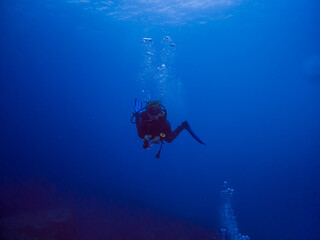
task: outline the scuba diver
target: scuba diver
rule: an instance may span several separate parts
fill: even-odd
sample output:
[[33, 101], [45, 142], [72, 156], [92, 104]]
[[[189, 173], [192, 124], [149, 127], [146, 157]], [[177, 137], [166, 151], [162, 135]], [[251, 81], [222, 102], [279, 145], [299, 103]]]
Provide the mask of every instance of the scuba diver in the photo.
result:
[[150, 142], [151, 140], [151, 145], [161, 143], [160, 149], [155, 158], [159, 158], [162, 147], [162, 145], [165, 141], [169, 143], [173, 141], [180, 133], [182, 130], [186, 129], [191, 135], [191, 136], [201, 144], [207, 145], [197, 137], [191, 129], [187, 121], [182, 122], [182, 124], [172, 131], [170, 124], [167, 119], [167, 112], [165, 108], [160, 101], [153, 101], [147, 102], [144, 108], [142, 103], [136, 99], [135, 102], [135, 110], [133, 113], [131, 120], [132, 123], [136, 124], [138, 136], [144, 140], [143, 149], [149, 149]]

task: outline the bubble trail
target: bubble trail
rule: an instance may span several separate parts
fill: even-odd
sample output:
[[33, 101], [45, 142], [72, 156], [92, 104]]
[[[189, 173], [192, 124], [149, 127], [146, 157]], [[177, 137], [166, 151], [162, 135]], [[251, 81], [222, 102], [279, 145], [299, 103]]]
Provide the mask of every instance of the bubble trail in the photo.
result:
[[234, 189], [230, 188], [225, 180], [223, 189], [221, 193], [222, 197], [221, 221], [222, 229], [221, 227], [221, 232], [224, 240], [250, 240], [249, 236], [245, 235], [242, 235], [239, 230], [235, 214], [232, 205]]

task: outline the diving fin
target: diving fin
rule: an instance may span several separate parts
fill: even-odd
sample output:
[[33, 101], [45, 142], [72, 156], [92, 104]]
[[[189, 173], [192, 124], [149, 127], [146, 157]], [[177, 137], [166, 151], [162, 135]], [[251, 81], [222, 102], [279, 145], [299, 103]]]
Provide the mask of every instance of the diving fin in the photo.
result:
[[191, 135], [193, 138], [201, 144], [205, 145], [207, 144], [203, 142], [192, 130], [190, 126], [186, 121], [185, 123], [187, 126], [185, 128]]

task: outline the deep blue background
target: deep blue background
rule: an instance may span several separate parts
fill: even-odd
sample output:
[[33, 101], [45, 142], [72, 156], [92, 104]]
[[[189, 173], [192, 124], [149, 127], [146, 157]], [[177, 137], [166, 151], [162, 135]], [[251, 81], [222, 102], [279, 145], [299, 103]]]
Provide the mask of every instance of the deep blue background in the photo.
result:
[[[228, 10], [233, 16], [204, 24], [168, 25], [159, 26], [137, 21], [121, 21], [85, 10], [79, 6], [62, 2], [49, 6], [42, 1], [6, 1], [0, 1], [0, 69], [1, 73], [0, 92], [1, 119], [0, 132], [1, 150], [0, 181], [5, 182], [44, 179], [59, 187], [94, 195], [120, 197], [146, 205], [170, 215], [178, 215], [218, 229], [219, 225], [220, 191], [226, 179], [235, 190], [235, 210], [241, 231], [254, 239], [302, 239], [315, 240], [320, 238], [320, 175], [320, 76], [306, 72], [307, 60], [320, 55], [319, 8], [318, 1], [252, 1]], [[143, 47], [140, 39], [150, 37], [159, 42], [167, 34], [178, 42], [171, 67], [173, 75], [184, 83], [183, 114], [170, 113], [176, 103], [166, 102], [169, 120], [174, 127], [186, 119], [207, 144], [206, 148], [196, 142], [184, 131], [173, 143], [165, 145], [160, 160], [153, 158], [157, 150], [145, 151], [130, 120], [134, 100], [140, 90], [138, 78], [143, 68]]]

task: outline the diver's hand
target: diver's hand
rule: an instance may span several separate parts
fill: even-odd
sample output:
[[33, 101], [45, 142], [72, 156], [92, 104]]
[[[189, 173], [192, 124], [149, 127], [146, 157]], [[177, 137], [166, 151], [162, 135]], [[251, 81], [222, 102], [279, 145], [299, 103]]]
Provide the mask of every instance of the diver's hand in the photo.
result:
[[144, 141], [143, 148], [145, 149], [149, 149], [149, 141]]
[[150, 135], [145, 135], [144, 137], [144, 141], [149, 141], [150, 140], [152, 136]]

